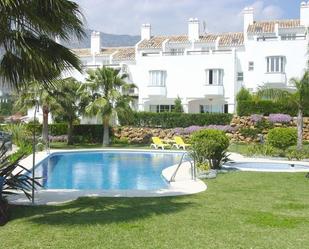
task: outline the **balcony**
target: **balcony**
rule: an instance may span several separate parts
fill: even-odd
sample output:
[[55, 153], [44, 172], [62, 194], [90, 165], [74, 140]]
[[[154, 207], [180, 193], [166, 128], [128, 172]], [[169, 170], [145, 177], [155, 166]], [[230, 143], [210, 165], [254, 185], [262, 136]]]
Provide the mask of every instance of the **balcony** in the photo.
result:
[[287, 84], [287, 80], [286, 75], [287, 74], [279, 72], [277, 73], [265, 73], [264, 75], [263, 82], [266, 84], [274, 84], [285, 85]]
[[222, 85], [205, 85], [205, 90], [206, 88], [205, 95], [210, 96], [224, 96], [224, 86]]
[[148, 86], [147, 89], [147, 95], [150, 96], [166, 96], [167, 90], [166, 92], [166, 87], [164, 86]]

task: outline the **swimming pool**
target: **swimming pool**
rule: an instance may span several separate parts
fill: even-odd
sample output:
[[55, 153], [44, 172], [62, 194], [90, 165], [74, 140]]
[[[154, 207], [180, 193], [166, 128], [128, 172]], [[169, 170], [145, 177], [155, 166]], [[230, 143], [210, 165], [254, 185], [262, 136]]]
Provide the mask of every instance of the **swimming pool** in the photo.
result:
[[229, 163], [225, 165], [224, 164], [224, 168], [229, 169], [234, 169], [244, 171], [250, 171], [271, 172], [309, 172], [309, 166], [303, 165], [301, 163], [275, 162], [240, 162], [238, 163]]
[[169, 187], [169, 185], [162, 176], [162, 170], [175, 164], [179, 163], [182, 153], [162, 152], [136, 152], [114, 151], [89, 151], [85, 152], [77, 152], [53, 153], [39, 164], [35, 169], [35, 175], [42, 178], [41, 183], [45, 189], [66, 189], [89, 190], [155, 190]]

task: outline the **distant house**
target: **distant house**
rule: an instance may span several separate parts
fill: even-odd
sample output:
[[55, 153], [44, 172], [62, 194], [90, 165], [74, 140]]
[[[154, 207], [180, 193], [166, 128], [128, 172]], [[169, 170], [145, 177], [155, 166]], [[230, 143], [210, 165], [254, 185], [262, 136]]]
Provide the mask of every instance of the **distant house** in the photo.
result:
[[[130, 93], [136, 97], [134, 108], [141, 111], [164, 112], [173, 110], [175, 99], [179, 96], [182, 100], [185, 112], [193, 113], [208, 112], [226, 112], [233, 113], [235, 109], [235, 97], [240, 88], [244, 86], [252, 91], [256, 91], [259, 86], [267, 85], [272, 87], [289, 88], [289, 79], [293, 77], [300, 77], [305, 71], [307, 59], [309, 16], [309, 4], [303, 2], [300, 7], [300, 18], [293, 20], [282, 20], [262, 21], [254, 20], [254, 8], [245, 8], [243, 12], [244, 27], [242, 32], [216, 34], [200, 32], [200, 24], [198, 20], [191, 18], [188, 22], [188, 33], [184, 35], [158, 36], [153, 36], [151, 32], [151, 24], [144, 24], [141, 28], [141, 40], [134, 47], [106, 48], [101, 48], [100, 36], [99, 32], [93, 32], [91, 38], [91, 48], [73, 50], [81, 58], [85, 69], [97, 68], [104, 65], [118, 68], [129, 75], [129, 82], [134, 82], [138, 87], [137, 91]], [[74, 71], [73, 76], [82, 81], [85, 79], [85, 75]]]

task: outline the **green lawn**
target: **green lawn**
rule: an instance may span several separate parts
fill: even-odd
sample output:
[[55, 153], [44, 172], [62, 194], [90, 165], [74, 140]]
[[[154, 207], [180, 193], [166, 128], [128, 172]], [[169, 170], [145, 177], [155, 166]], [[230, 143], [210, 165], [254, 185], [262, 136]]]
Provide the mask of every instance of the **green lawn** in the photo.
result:
[[12, 220], [4, 227], [0, 228], [0, 248], [118, 248], [152, 248], [156, 249], [163, 248], [191, 249], [208, 248], [220, 249], [241, 248], [247, 249], [251, 248], [280, 249], [290, 248], [301, 249], [309, 247], [309, 180], [304, 173], [298, 174], [250, 173], [235, 172], [219, 175], [217, 179], [207, 181], [208, 190], [200, 194], [183, 197], [149, 198], [82, 198], [71, 203], [55, 206], [25, 207], [15, 207], [12, 211]]

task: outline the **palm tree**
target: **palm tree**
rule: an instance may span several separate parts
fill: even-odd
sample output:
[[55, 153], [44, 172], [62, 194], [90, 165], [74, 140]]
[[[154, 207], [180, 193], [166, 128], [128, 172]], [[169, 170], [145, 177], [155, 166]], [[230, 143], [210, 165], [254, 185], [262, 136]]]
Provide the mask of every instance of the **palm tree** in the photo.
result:
[[81, 71], [81, 64], [76, 55], [68, 49], [54, 41], [55, 36], [66, 41], [73, 35], [79, 39], [84, 36], [83, 23], [83, 18], [78, 5], [74, 1], [64, 0], [0, 0], [0, 7], [1, 11], [0, 20], [0, 77], [1, 81], [14, 87], [19, 88], [23, 84], [34, 80], [45, 83], [49, 83], [54, 79], [60, 76], [62, 71], [74, 68]]
[[22, 86], [17, 93], [17, 99], [15, 103], [15, 107], [20, 109], [22, 111], [26, 111], [30, 108], [36, 107], [38, 101], [38, 104], [42, 109], [43, 115], [42, 136], [43, 142], [47, 143], [48, 139], [48, 117], [50, 112], [56, 110], [59, 106], [56, 99], [53, 97], [54, 93], [50, 90], [49, 90], [43, 85], [36, 81], [32, 81], [23, 85]]
[[73, 145], [73, 122], [78, 118], [78, 114], [80, 111], [80, 92], [78, 91], [81, 85], [80, 82], [73, 78], [67, 78], [60, 81], [56, 90], [54, 96], [60, 108], [58, 108], [54, 114], [59, 115], [63, 118], [63, 120], [68, 122], [68, 145]]
[[297, 122], [297, 132], [298, 136], [297, 145], [297, 150], [302, 150], [303, 128], [303, 117], [304, 109], [309, 107], [309, 72], [307, 71], [301, 79], [293, 78], [289, 81], [295, 86], [295, 91], [284, 90], [286, 89], [270, 88], [262, 88], [259, 90], [257, 96], [275, 100], [276, 101], [287, 101], [296, 105], [298, 109]]
[[128, 76], [124, 74], [120, 75], [120, 70], [106, 67], [102, 67], [88, 72], [88, 78], [86, 79], [86, 83], [82, 85], [80, 91], [84, 91], [83, 96], [83, 102], [88, 101], [89, 104], [85, 107], [85, 115], [95, 115], [102, 118], [103, 126], [104, 127], [103, 134], [103, 146], [109, 145], [109, 128], [112, 117], [114, 117], [117, 115], [129, 115], [131, 111], [130, 102], [131, 104], [132, 98], [128, 94], [130, 90], [137, 87], [133, 84], [126, 83], [125, 78]]

